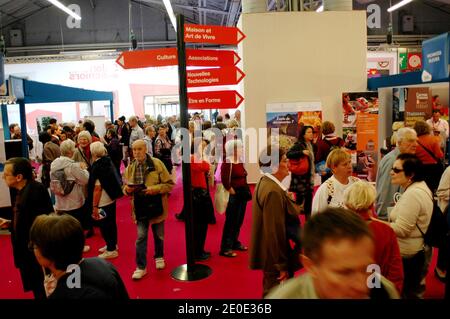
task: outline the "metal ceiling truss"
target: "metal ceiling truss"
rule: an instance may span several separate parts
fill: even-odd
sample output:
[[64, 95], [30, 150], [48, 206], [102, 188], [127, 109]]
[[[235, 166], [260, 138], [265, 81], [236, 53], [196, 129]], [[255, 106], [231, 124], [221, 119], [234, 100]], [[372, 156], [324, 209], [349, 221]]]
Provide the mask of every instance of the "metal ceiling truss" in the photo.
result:
[[[223, 25], [226, 20], [226, 26], [234, 26], [238, 19], [241, 9], [241, 0], [226, 0], [223, 9], [219, 8], [219, 4], [217, 2], [213, 2], [206, 6], [206, 0], [198, 0], [197, 6], [181, 3], [173, 1], [171, 3], [174, 9], [175, 13], [179, 13], [181, 11], [187, 11], [191, 12], [198, 17], [197, 22], [200, 24], [219, 24]], [[162, 7], [164, 6], [162, 0], [135, 0], [132, 2], [140, 2]], [[229, 10], [227, 10], [228, 4], [230, 2]]]

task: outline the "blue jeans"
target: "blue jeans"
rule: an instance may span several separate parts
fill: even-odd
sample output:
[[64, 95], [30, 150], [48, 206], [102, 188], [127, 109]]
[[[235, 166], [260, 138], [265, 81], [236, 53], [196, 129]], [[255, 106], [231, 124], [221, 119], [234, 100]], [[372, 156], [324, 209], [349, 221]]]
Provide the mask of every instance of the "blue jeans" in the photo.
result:
[[228, 203], [225, 214], [226, 217], [224, 226], [223, 231], [221, 243], [221, 252], [225, 252], [239, 247], [242, 244], [238, 241], [240, 230], [244, 220], [245, 213], [247, 201], [240, 199], [236, 196], [230, 194]]
[[[136, 243], [136, 264], [139, 269], [145, 269], [147, 265], [147, 244], [149, 224], [149, 220], [145, 220], [141, 221], [137, 221], [137, 225], [138, 237]], [[164, 245], [164, 221], [160, 222], [160, 223], [151, 225], [155, 247], [155, 251], [154, 258], [159, 258], [163, 257]]]

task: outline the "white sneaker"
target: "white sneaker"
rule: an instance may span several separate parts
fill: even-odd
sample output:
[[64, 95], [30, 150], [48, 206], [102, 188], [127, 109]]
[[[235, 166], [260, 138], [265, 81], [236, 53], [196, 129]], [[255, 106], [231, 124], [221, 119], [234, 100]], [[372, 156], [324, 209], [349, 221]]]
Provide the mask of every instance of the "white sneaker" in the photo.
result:
[[165, 264], [164, 258], [160, 257], [162, 258], [156, 258], [155, 261], [156, 269], [160, 270], [164, 269], [166, 265]]
[[[106, 245], [98, 249], [98, 252], [103, 253], [107, 250], [107, 246]], [[118, 252], [118, 245], [116, 245], [116, 249]]]
[[146, 269], [141, 269], [137, 268], [132, 275], [132, 279], [134, 280], [138, 280], [144, 277], [147, 273]]
[[83, 249], [83, 253], [85, 253], [90, 251], [90, 247], [91, 246], [85, 245]]
[[100, 258], [109, 259], [117, 258], [118, 257], [118, 253], [117, 250], [113, 250], [115, 251], [105, 251], [101, 254], [97, 256]]

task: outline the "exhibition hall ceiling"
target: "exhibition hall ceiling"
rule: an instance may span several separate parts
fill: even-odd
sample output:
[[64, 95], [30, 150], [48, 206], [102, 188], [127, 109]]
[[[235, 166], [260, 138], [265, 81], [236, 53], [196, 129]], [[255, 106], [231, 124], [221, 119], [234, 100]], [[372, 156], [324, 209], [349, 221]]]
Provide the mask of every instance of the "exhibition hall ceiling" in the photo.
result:
[[[241, 9], [241, 0], [171, 0], [175, 13], [183, 13], [191, 17], [199, 24], [204, 24], [227, 25], [233, 25], [237, 22]], [[49, 2], [45, 0], [0, 0], [0, 5], [1, 23], [3, 27], [7, 27], [14, 23], [18, 23], [27, 18], [44, 10], [50, 9], [53, 5]], [[133, 6], [145, 6], [155, 8], [155, 9], [165, 11], [162, 0], [108, 0], [111, 5], [116, 5], [120, 2], [130, 4]], [[79, 4], [82, 8], [86, 3], [93, 11], [103, 0], [60, 0], [64, 5]]]
[[[0, 34], [4, 36], [7, 49], [7, 56], [13, 56], [55, 54], [64, 51], [97, 50], [122, 50], [129, 49], [132, 37], [137, 40], [137, 49], [175, 46], [176, 34], [167, 14], [162, 0], [59, 0], [64, 4], [79, 12], [83, 19], [78, 22], [55, 7], [48, 0], [0, 0]], [[391, 24], [395, 41], [400, 42], [405, 39], [414, 44], [420, 45], [421, 41], [434, 35], [450, 30], [450, 0], [416, 0], [391, 15], [387, 13], [387, 8], [398, 0], [353, 0], [353, 10], [367, 10], [367, 23], [368, 45], [376, 45], [384, 43]], [[241, 13], [243, 2], [245, 8], [251, 8], [253, 0], [170, 0], [176, 15], [180, 13], [184, 15], [187, 23], [229, 26], [235, 26]], [[266, 0], [268, 11], [274, 11], [289, 0]], [[291, 33], [295, 34], [295, 30], [286, 30]]]

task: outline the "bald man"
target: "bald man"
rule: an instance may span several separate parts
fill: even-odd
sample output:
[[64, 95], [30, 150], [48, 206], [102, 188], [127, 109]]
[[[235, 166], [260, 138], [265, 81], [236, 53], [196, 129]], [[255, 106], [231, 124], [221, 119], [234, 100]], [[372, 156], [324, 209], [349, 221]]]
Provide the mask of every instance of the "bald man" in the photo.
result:
[[138, 237], [136, 243], [136, 261], [137, 267], [132, 276], [132, 280], [139, 280], [147, 274], [147, 249], [148, 229], [151, 224], [155, 247], [155, 253], [154, 257], [155, 261], [156, 269], [165, 269], [164, 252], [164, 222], [168, 214], [168, 206], [167, 195], [172, 190], [174, 183], [170, 175], [162, 161], [147, 154], [147, 145], [144, 140], [138, 139], [132, 143], [132, 150], [134, 159], [126, 169], [124, 177], [127, 182], [124, 188], [124, 192], [127, 196], [131, 196], [133, 201], [132, 210], [132, 217], [137, 226]]

